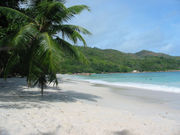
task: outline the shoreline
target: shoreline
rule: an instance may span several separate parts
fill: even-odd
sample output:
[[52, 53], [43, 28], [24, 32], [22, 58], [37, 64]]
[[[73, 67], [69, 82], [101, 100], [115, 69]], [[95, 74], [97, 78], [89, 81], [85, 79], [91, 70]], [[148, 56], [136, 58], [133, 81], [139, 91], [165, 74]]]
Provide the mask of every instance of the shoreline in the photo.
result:
[[[180, 94], [180, 88], [178, 86], [174, 85], [169, 85], [161, 83], [145, 82], [135, 82], [131, 81], [133, 82], [123, 81], [108, 81], [108, 79], [97, 79], [98, 75], [97, 77], [95, 76], [96, 79], [93, 79], [94, 77], [86, 77], [80, 76], [82, 77], [75, 75], [69, 75], [67, 74], [62, 76], [72, 79], [71, 78], [76, 80], [88, 82], [93, 84], [104, 85], [109, 87], [109, 86], [117, 88], [123, 88], [127, 89], [125, 88], [133, 89], [146, 90], [150, 91], [159, 92], [171, 93]], [[167, 81], [168, 77], [166, 80]], [[154, 79], [149, 79], [152, 80]], [[100, 73], [99, 75], [101, 75]]]
[[[10, 78], [6, 83], [1, 80], [0, 89], [0, 134], [17, 135], [21, 134], [26, 135], [32, 134], [35, 135], [43, 135], [47, 134], [52, 135], [90, 135], [94, 134], [103, 135], [158, 135], [166, 133], [166, 135], [180, 135], [180, 119], [178, 119], [180, 111], [170, 107], [164, 102], [160, 102], [148, 93], [138, 92], [138, 88], [133, 93], [131, 89], [126, 88], [118, 89], [101, 85], [97, 85], [82, 81], [64, 78], [62, 75], [62, 80], [57, 88], [49, 86], [45, 89], [43, 99], [40, 95], [40, 89], [36, 88], [27, 88], [25, 78]], [[149, 94], [149, 98], [143, 96]]]
[[[85, 73], [87, 72], [83, 73], [71, 73], [73, 74], [65, 73], [61, 75], [79, 75], [88, 76], [96, 74], [118, 74], [116, 73], [121, 74], [121, 73], [124, 74], [128, 73], [126, 74], [131, 73], [135, 74], [138, 73], [151, 73], [166, 72], [180, 72], [180, 70], [169, 70], [165, 71], [146, 71], [140, 72], [142, 71], [134, 72], [109, 72], [95, 73]], [[22, 77], [18, 75], [16, 76], [11, 76], [6, 78], [24, 78], [24, 76]], [[0, 77], [0, 79], [3, 79], [3, 77]]]
[[[167, 70], [165, 71], [144, 71], [140, 72], [142, 71], [132, 72], [134, 71], [128, 72], [109, 72], [95, 73], [77, 73], [67, 74], [70, 75], [78, 75], [89, 76], [95, 74], [114, 74], [118, 73], [119, 74], [124, 73], [122, 74], [129, 73], [152, 73], [165, 72], [180, 72], [180, 70]], [[66, 73], [65, 72], [65, 74], [66, 74]]]
[[[88, 80], [81, 80], [69, 79], [68, 77], [68, 81], [84, 83], [87, 85], [89, 85], [101, 88], [107, 88], [109, 92], [115, 96], [117, 96], [126, 100], [126, 99], [135, 101], [135, 102], [139, 101], [140, 102], [151, 103], [160, 105], [159, 107], [164, 105], [164, 107], [166, 107], [180, 111], [180, 100], [179, 102], [180, 97], [180, 93], [175, 93], [171, 92], [161, 91], [151, 90], [143, 88], [139, 88], [126, 86], [118, 86], [118, 87], [113, 85], [103, 84], [96, 83], [87, 81]], [[180, 121], [180, 116], [178, 118]], [[177, 117], [173, 118], [176, 119]]]

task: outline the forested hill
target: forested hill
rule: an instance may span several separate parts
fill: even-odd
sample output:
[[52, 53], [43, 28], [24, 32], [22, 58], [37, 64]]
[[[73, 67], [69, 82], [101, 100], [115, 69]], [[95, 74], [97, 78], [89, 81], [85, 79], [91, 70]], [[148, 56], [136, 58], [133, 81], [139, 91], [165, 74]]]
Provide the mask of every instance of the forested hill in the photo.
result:
[[135, 53], [124, 53], [116, 50], [110, 49], [106, 49], [104, 50], [96, 48], [92, 48], [86, 47], [87, 48], [82, 47], [78, 47], [88, 59], [89, 63], [88, 65], [85, 65], [76, 61], [72, 59], [66, 58], [64, 62], [62, 63], [61, 72], [64, 73], [78, 73], [85, 72], [92, 73], [113, 72], [130, 72], [134, 70], [143, 71], [158, 71], [175, 70], [179, 70], [180, 68], [180, 57], [170, 56], [166, 54], [161, 53], [157, 53], [145, 50]]

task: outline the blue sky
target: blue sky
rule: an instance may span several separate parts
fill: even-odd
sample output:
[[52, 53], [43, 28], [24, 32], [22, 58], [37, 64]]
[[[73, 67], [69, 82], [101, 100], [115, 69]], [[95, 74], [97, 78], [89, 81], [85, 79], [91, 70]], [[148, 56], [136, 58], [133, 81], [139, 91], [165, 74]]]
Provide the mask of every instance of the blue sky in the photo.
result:
[[76, 24], [82, 26], [86, 28], [92, 32], [92, 36], [85, 36], [88, 46], [92, 47], [96, 47], [104, 49], [116, 49], [124, 52], [128, 52], [132, 53], [137, 52], [141, 50], [147, 50], [166, 53], [172, 55], [180, 55], [180, 0], [67, 0], [66, 6], [69, 6], [79, 4], [86, 4], [91, 8], [91, 12], [86, 11], [81, 14], [73, 19], [70, 23]]

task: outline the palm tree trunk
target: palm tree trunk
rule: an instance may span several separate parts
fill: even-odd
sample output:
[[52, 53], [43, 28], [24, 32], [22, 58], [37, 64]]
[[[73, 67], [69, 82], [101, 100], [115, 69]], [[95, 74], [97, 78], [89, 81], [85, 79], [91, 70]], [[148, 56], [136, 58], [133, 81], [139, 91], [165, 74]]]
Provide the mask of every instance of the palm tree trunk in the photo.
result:
[[43, 91], [44, 87], [42, 82], [41, 87], [41, 96], [43, 96]]

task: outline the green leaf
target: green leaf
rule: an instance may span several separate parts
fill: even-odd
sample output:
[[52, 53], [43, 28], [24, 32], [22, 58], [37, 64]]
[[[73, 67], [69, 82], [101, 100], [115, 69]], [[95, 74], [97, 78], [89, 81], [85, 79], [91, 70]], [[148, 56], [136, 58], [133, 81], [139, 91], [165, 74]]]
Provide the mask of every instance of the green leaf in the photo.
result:
[[36, 20], [42, 24], [50, 23], [54, 22], [52, 23], [60, 23], [68, 16], [66, 16], [68, 12], [66, 6], [65, 8], [64, 4], [58, 1], [44, 1], [42, 2], [38, 5], [36, 9], [37, 11], [37, 15]]
[[85, 64], [89, 63], [88, 62], [87, 58], [75, 47], [69, 43], [64, 40], [60, 38], [56, 38], [56, 41], [60, 47], [64, 52], [66, 54], [71, 56], [72, 57], [73, 57], [81, 62]]
[[33, 19], [21, 12], [17, 10], [11, 8], [5, 7], [1, 7], [0, 5], [0, 13], [4, 15], [5, 16], [7, 17], [5, 18], [16, 20], [23, 21], [27, 21], [28, 22], [33, 21]]
[[11, 43], [13, 47], [14, 47], [18, 49], [24, 49], [31, 46], [32, 41], [35, 40], [35, 39], [39, 33], [39, 31], [37, 29], [35, 24], [31, 23], [27, 25], [26, 25], [19, 30], [19, 31], [13, 39]]
[[65, 31], [70, 32], [71, 32], [71, 33], [75, 31], [76, 31], [83, 34], [87, 35], [91, 35], [91, 32], [90, 32], [86, 29], [82, 27], [75, 25], [65, 24], [63, 25], [52, 25], [52, 27], [50, 27], [50, 31], [55, 32], [53, 33], [62, 32], [67, 32]]
[[88, 6], [84, 5], [76, 5], [68, 8], [69, 13], [73, 15], [80, 14], [83, 10], [87, 10], [90, 11], [90, 8]]
[[46, 66], [48, 67], [48, 71], [51, 72], [56, 73], [58, 71], [60, 64], [62, 60], [62, 52], [54, 40], [47, 34], [49, 33], [42, 33], [39, 37], [39, 46], [36, 51], [35, 56], [40, 60], [39, 63], [40, 64], [44, 65], [42, 66]]
[[6, 79], [8, 75], [11, 71], [15, 64], [16, 65], [18, 62], [19, 64], [19, 56], [15, 54], [12, 54], [9, 59], [7, 64], [5, 68], [4, 77]]

